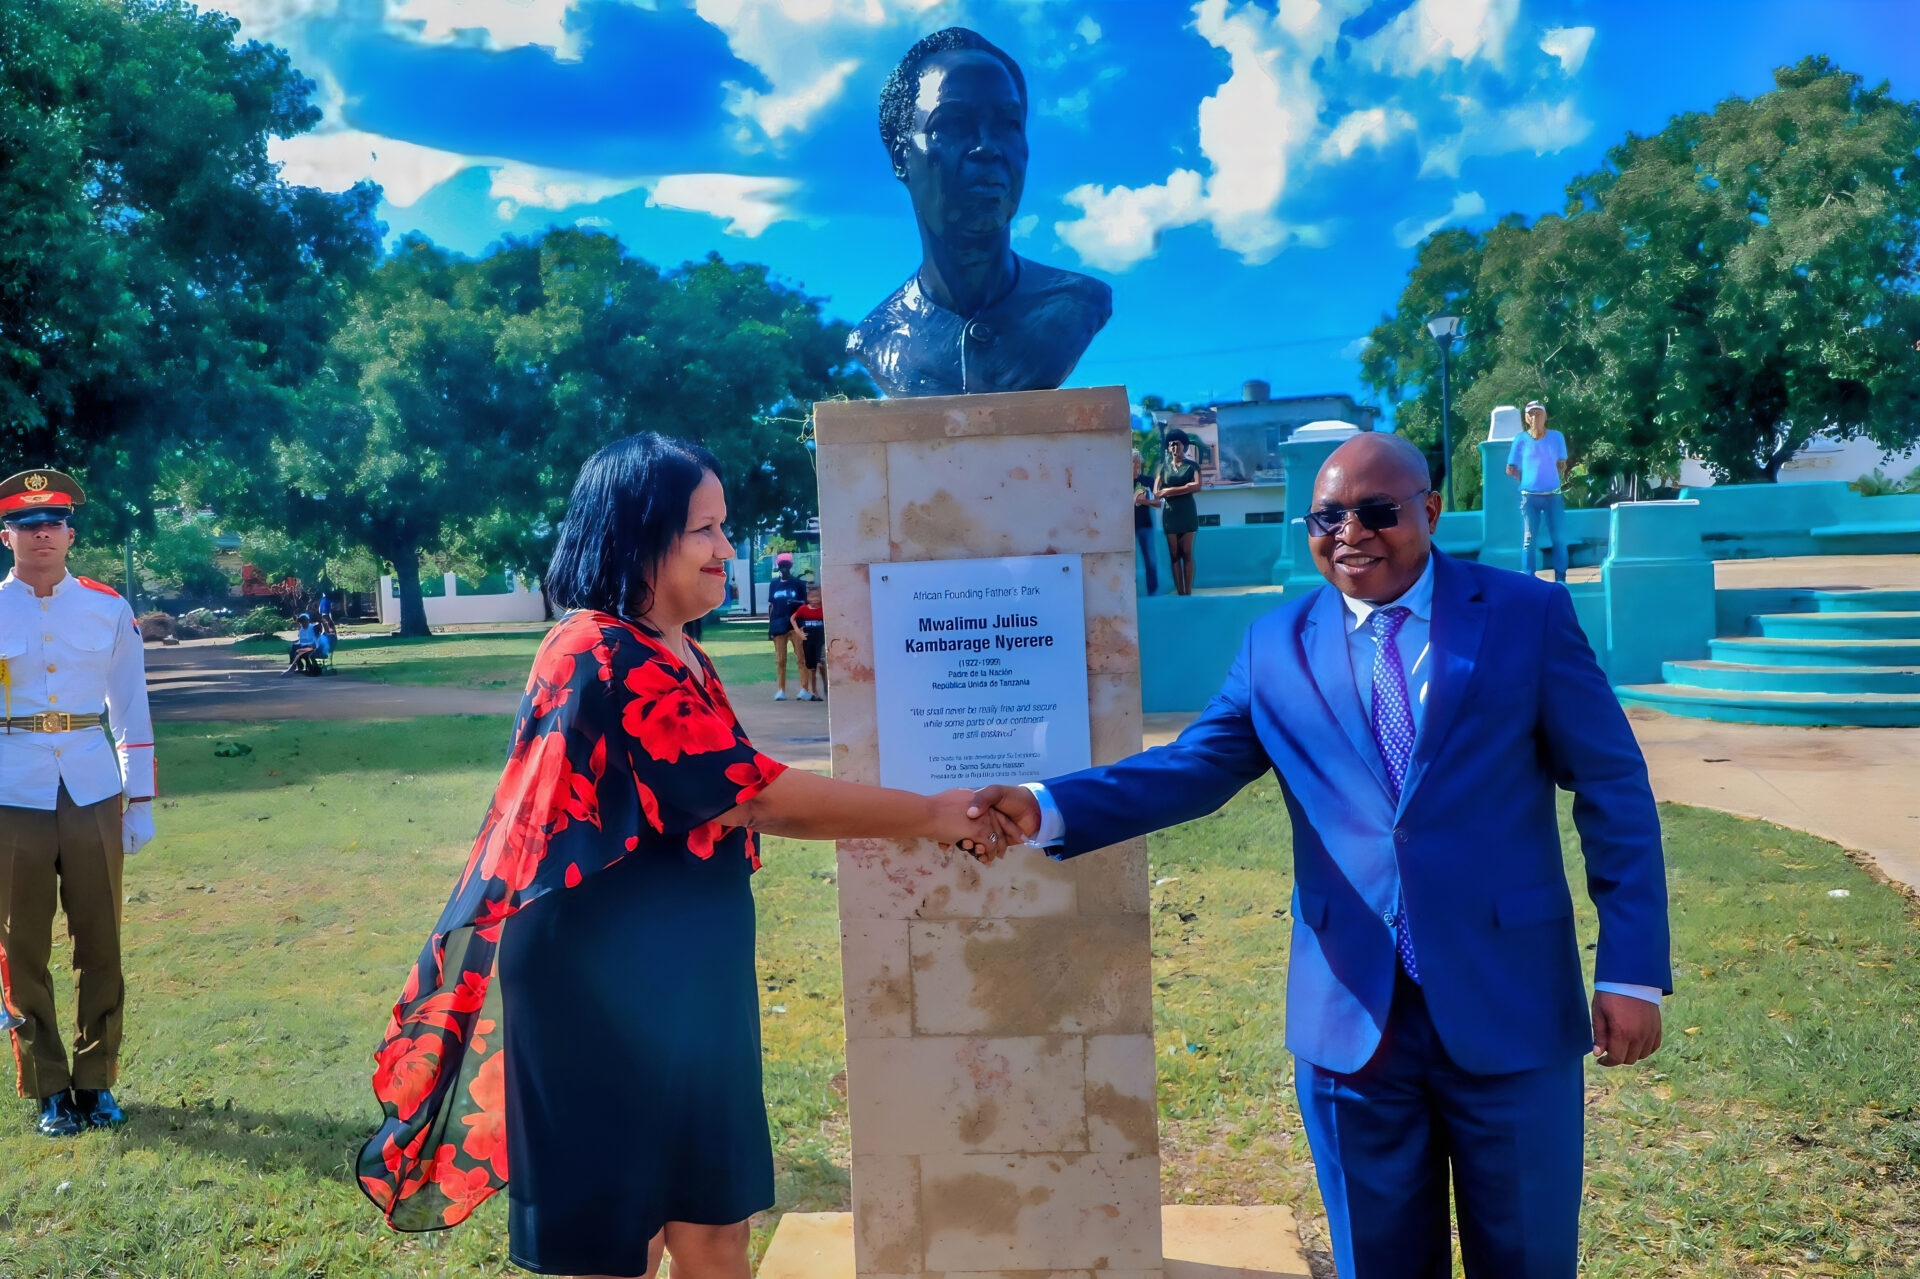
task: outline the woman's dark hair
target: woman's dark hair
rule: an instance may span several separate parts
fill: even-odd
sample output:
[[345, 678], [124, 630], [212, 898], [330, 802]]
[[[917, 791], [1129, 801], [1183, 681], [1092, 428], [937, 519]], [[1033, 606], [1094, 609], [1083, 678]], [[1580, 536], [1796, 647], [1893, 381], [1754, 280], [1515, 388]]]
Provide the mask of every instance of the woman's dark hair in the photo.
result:
[[594, 610], [634, 620], [645, 614], [652, 604], [651, 574], [685, 530], [691, 497], [707, 473], [719, 476], [718, 462], [706, 448], [648, 431], [620, 439], [600, 450], [583, 464], [570, 498], [546, 579], [549, 598], [560, 607]]
[[1191, 443], [1191, 437], [1182, 429], [1176, 428], [1167, 432], [1165, 439], [1166, 445], [1170, 446], [1176, 443], [1184, 445]]
[[925, 36], [910, 48], [889, 76], [882, 90], [879, 111], [879, 128], [882, 141], [897, 175], [903, 171], [903, 156], [913, 128], [919, 71], [922, 64], [935, 54], [956, 50], [974, 50], [994, 56], [1006, 67], [1024, 108], [1028, 98], [1026, 82], [1020, 68], [1009, 55], [972, 30], [958, 27], [949, 27]]

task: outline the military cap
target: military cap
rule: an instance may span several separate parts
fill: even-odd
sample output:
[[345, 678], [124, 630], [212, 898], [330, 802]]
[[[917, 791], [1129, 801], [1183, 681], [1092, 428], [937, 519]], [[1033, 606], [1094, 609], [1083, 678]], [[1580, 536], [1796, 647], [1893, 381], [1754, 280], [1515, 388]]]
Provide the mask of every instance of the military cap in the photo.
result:
[[10, 524], [30, 524], [68, 519], [74, 508], [85, 503], [85, 495], [80, 485], [69, 475], [53, 469], [35, 469], [21, 472], [0, 481], [0, 521]]

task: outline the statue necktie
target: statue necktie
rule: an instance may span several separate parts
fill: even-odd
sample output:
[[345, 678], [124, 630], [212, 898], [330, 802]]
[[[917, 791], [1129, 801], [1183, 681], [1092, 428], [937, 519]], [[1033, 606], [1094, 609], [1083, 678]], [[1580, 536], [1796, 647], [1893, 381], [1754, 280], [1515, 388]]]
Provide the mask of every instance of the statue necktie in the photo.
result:
[[[1396, 636], [1412, 612], [1404, 606], [1392, 606], [1375, 610], [1366, 621], [1377, 642], [1372, 678], [1371, 729], [1396, 800], [1401, 794], [1412, 752], [1414, 733], [1408, 689]], [[1420, 979], [1409, 931], [1404, 893], [1402, 889], [1393, 921], [1397, 956], [1409, 977], [1418, 984]]]

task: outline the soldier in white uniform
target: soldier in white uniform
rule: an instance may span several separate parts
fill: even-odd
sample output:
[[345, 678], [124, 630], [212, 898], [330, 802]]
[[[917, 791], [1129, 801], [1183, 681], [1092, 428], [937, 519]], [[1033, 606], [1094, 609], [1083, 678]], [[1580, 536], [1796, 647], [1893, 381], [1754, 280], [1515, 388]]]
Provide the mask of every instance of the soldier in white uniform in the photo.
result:
[[[20, 1094], [39, 1103], [38, 1130], [55, 1138], [125, 1121], [113, 1097], [125, 999], [120, 950], [122, 861], [153, 838], [152, 799], [156, 778], [141, 638], [128, 603], [110, 588], [67, 572], [66, 559], [75, 537], [70, 518], [85, 496], [73, 479], [57, 471], [35, 469], [0, 481], [0, 541], [13, 553], [13, 570], [0, 584], [0, 869], [0, 1022], [11, 1030]], [[48, 969], [56, 901], [67, 915], [77, 991], [76, 1033], [70, 1062], [62, 1038]], [[114, 741], [101, 728], [104, 710]]]

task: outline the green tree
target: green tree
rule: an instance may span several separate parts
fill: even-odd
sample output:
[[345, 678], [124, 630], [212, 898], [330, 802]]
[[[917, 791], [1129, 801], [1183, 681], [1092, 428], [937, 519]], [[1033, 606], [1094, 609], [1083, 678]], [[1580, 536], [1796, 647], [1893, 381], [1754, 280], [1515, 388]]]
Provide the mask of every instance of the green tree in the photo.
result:
[[[1567, 210], [1527, 226], [1510, 219], [1476, 242], [1464, 232], [1443, 232], [1421, 249], [1459, 258], [1462, 303], [1482, 313], [1477, 329], [1469, 313], [1469, 344], [1480, 352], [1456, 363], [1456, 405], [1472, 421], [1498, 403], [1543, 397], [1597, 485], [1632, 475], [1672, 475], [1684, 455], [1698, 456], [1724, 480], [1767, 480], [1816, 433], [1869, 439], [1892, 452], [1920, 438], [1920, 298], [1915, 294], [1920, 251], [1920, 104], [1895, 100], [1885, 84], [1871, 89], [1819, 57], [1776, 72], [1774, 92], [1677, 117], [1655, 136], [1630, 138], [1609, 153], [1605, 167], [1570, 184]], [[1431, 373], [1405, 356], [1404, 344], [1368, 358], [1362, 374], [1391, 399], [1432, 396]], [[1376, 347], [1394, 330], [1404, 337], [1434, 300], [1417, 264], [1397, 314], [1374, 333]], [[1447, 236], [1458, 237], [1459, 253], [1433, 247]]]
[[1499, 343], [1498, 306], [1479, 284], [1487, 236], [1452, 228], [1423, 240], [1394, 314], [1384, 316], [1371, 332], [1361, 359], [1361, 377], [1393, 406], [1396, 429], [1427, 452], [1436, 472], [1442, 464], [1440, 352], [1426, 325], [1431, 316], [1448, 313], [1462, 317], [1465, 336], [1450, 353], [1454, 456], [1443, 463], [1453, 468], [1456, 503], [1464, 509], [1478, 504], [1479, 476], [1474, 443], [1481, 436], [1464, 428], [1471, 419], [1463, 410], [1462, 394], [1489, 367]]
[[714, 451], [726, 474], [732, 520], [738, 530], [791, 528], [812, 512], [815, 477], [798, 435], [812, 400], [871, 392], [870, 383], [845, 363], [845, 326], [823, 323], [817, 301], [773, 283], [765, 268], [710, 259], [667, 273], [626, 254], [611, 236], [555, 229], [536, 241], [510, 241], [482, 259], [466, 260], [409, 237], [352, 301], [333, 344], [333, 358], [279, 449], [280, 496], [272, 510], [284, 528], [357, 541], [393, 566], [401, 597], [402, 634], [427, 633], [418, 570], [423, 554], [537, 574], [542, 571], [579, 465], [589, 454], [621, 435], [648, 429], [699, 441]]
[[172, 450], [217, 452], [237, 472], [258, 465], [270, 427], [284, 416], [290, 394], [319, 367], [344, 279], [371, 265], [380, 237], [371, 185], [336, 196], [283, 183], [265, 148], [269, 137], [299, 134], [319, 121], [310, 83], [292, 69], [284, 51], [255, 42], [235, 44], [236, 21], [177, 0], [10, 0], [0, 8], [0, 450], [21, 460], [59, 462], [82, 473], [109, 537], [124, 530], [129, 506], [141, 510], [159, 459]]

